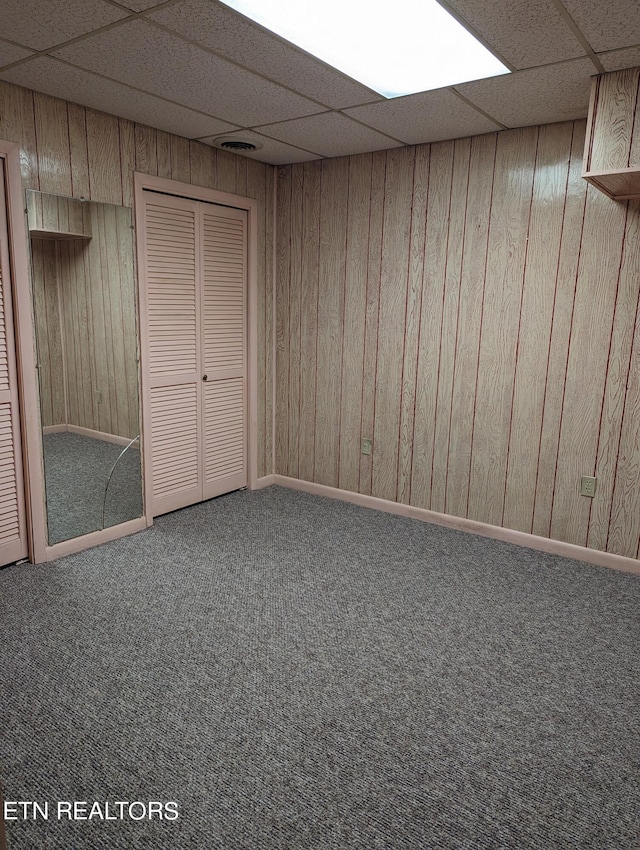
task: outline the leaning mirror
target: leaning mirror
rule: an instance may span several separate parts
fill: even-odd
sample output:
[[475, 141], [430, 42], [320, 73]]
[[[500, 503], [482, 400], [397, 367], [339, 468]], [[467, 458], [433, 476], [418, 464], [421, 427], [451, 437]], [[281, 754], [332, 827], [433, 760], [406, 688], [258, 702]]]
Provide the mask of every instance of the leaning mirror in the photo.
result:
[[142, 516], [142, 505], [135, 281], [133, 251], [132, 210], [114, 205], [77, 200], [28, 190], [27, 211], [31, 245], [32, 285], [44, 460], [48, 539], [50, 545]]

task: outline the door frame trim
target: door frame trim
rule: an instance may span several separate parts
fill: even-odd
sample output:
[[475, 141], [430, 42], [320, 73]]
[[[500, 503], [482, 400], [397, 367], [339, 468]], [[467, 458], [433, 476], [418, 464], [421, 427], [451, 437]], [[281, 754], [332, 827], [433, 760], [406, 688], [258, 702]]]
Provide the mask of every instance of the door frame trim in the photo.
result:
[[27, 533], [29, 559], [36, 564], [47, 560], [47, 548], [44, 479], [42, 464], [42, 447], [38, 391], [36, 377], [35, 334], [32, 310], [30, 266], [24, 195], [20, 163], [20, 144], [0, 139], [0, 154], [5, 164], [6, 201], [12, 284], [15, 342], [21, 424], [21, 433]]
[[145, 446], [151, 444], [149, 358], [146, 294], [141, 284], [146, 270], [146, 236], [143, 194], [144, 190], [245, 210], [247, 214], [247, 374], [247, 485], [249, 489], [257, 489], [257, 436], [257, 381], [258, 377], [257, 360], [257, 262], [258, 200], [218, 190], [155, 176], [134, 172], [134, 205], [138, 286], [138, 300], [141, 370], [141, 394], [142, 450], [144, 485], [144, 512], [149, 526], [153, 523], [151, 465], [147, 462]]

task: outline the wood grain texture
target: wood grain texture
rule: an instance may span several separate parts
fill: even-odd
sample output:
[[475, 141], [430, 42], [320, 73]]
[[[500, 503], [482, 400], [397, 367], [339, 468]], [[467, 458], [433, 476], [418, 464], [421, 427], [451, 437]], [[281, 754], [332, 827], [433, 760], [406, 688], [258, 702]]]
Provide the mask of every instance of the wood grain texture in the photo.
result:
[[363, 363], [362, 354], [364, 343], [366, 307], [369, 211], [371, 191], [371, 156], [349, 158], [349, 176], [345, 270], [347, 285], [345, 289], [343, 340], [344, 351], [341, 380], [340, 454], [339, 487], [348, 490], [357, 490], [359, 479], [362, 403]]
[[395, 500], [397, 491], [398, 465], [398, 448], [403, 375], [408, 272], [410, 252], [411, 218], [413, 195], [415, 148], [404, 149], [400, 148], [387, 152], [385, 188], [385, 214], [382, 238], [379, 302], [378, 345], [373, 443], [373, 469], [371, 495]]
[[427, 204], [425, 252], [423, 272], [421, 312], [418, 335], [417, 368], [410, 499], [410, 504], [428, 509], [431, 499], [431, 493], [436, 412], [442, 331], [443, 306], [448, 254], [448, 243], [454, 156], [454, 144], [439, 143], [431, 146], [431, 165]]
[[[314, 463], [317, 363], [318, 304], [320, 224], [320, 209], [322, 166], [320, 162], [309, 162], [301, 166], [303, 173], [303, 192], [304, 206], [302, 244], [304, 249], [301, 266], [301, 316], [300, 383], [300, 404], [298, 416], [299, 429], [298, 440], [298, 456], [299, 476], [312, 480], [314, 472]], [[280, 200], [280, 183], [278, 189], [278, 200]]]
[[287, 475], [298, 478], [299, 454], [299, 430], [301, 363], [301, 305], [302, 299], [301, 284], [303, 236], [303, 168], [301, 165], [292, 169], [290, 216], [290, 272], [288, 296], [289, 302], [288, 314], [289, 318], [288, 347], [288, 430]]
[[[280, 219], [278, 271], [302, 300], [278, 299], [278, 326], [300, 321], [300, 394], [295, 379], [281, 404], [294, 406], [297, 415], [299, 479], [335, 485], [334, 433], [339, 432], [339, 486], [346, 490], [385, 498], [636, 558], [640, 533], [637, 475], [640, 464], [637, 309], [640, 267], [637, 205], [617, 204], [594, 190], [581, 177], [585, 123], [580, 121], [494, 134], [348, 158], [345, 271], [336, 260], [340, 234], [328, 239], [327, 204], [335, 201], [324, 185], [327, 163], [307, 163], [301, 190], [292, 188], [291, 173], [300, 166], [280, 169], [288, 194], [279, 196]], [[594, 502], [578, 495], [580, 475], [595, 472], [600, 477]], [[283, 208], [300, 210], [296, 191], [302, 191], [302, 258], [298, 263], [299, 223], [288, 220]], [[342, 361], [340, 394], [330, 379], [334, 346]], [[354, 459], [361, 439], [374, 439], [373, 456], [360, 455], [357, 477]], [[344, 289], [344, 319], [341, 341], [335, 346], [338, 309]], [[294, 367], [297, 339], [287, 362], [278, 362], [285, 371]], [[308, 417], [314, 399], [320, 414]], [[313, 312], [317, 292], [320, 309]]]
[[515, 362], [520, 324], [521, 301], [532, 198], [532, 187], [538, 132], [536, 128], [501, 133], [498, 138], [493, 198], [491, 212], [476, 397], [469, 492], [468, 517], [500, 526], [502, 519], [509, 435], [511, 424]]
[[44, 192], [65, 195], [72, 195], [71, 163], [68, 114], [65, 102], [40, 93], [34, 93], [34, 109], [38, 156], [38, 165], [40, 190]]
[[64, 365], [61, 334], [61, 322], [58, 291], [56, 244], [53, 240], [33, 239], [32, 243], [33, 295], [38, 371], [41, 405], [41, 423], [43, 427], [66, 424], [66, 420], [64, 383], [61, 379], [64, 374]]
[[535, 481], [543, 413], [547, 366], [546, 354], [549, 348], [557, 283], [557, 275], [573, 129], [571, 124], [558, 124], [540, 128], [534, 180], [519, 334], [508, 453], [504, 509], [501, 524], [516, 530], [531, 532], [535, 489], [531, 487], [531, 481]]
[[289, 308], [289, 285], [291, 273], [291, 252], [290, 248], [291, 230], [291, 189], [293, 177], [291, 169], [279, 169], [278, 188], [279, 201], [276, 221], [278, 274], [276, 284], [276, 302], [280, 307], [276, 316], [276, 414], [275, 459], [276, 473], [287, 469], [288, 455], [289, 401], [288, 397], [289, 383], [289, 327], [290, 323]]
[[349, 158], [322, 161], [320, 224], [319, 248], [320, 252], [317, 317], [318, 329], [315, 422], [315, 449], [316, 477], [320, 483], [334, 486], [338, 484], [340, 459], [339, 418], [342, 363], [347, 212], [349, 173]]
[[629, 167], [636, 108], [640, 83], [640, 68], [631, 68], [600, 76], [595, 82], [597, 89], [597, 99], [593, 117], [593, 121], [589, 170], [597, 172], [604, 170]]

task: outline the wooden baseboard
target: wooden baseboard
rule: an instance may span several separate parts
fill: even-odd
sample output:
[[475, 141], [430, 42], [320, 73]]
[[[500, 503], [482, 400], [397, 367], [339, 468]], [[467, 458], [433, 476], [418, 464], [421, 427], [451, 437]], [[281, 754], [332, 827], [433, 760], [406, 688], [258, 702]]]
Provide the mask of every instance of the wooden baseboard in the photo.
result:
[[272, 485], [277, 482], [274, 481], [275, 477], [272, 473], [263, 477], [257, 479], [251, 489], [258, 490]]
[[65, 424], [51, 425], [47, 426], [43, 426], [42, 431], [44, 435], [56, 433], [65, 433], [68, 431], [68, 427], [66, 423]]
[[265, 477], [270, 479], [269, 483], [348, 502], [366, 507], [439, 525], [464, 532], [501, 540], [517, 545], [617, 570], [640, 575], [640, 561], [634, 559], [581, 546], [471, 520], [440, 513], [379, 498], [275, 474]]
[[120, 436], [83, 427], [69, 424], [67, 427], [68, 432], [101, 440], [119, 445], [125, 446], [133, 439], [129, 437]]

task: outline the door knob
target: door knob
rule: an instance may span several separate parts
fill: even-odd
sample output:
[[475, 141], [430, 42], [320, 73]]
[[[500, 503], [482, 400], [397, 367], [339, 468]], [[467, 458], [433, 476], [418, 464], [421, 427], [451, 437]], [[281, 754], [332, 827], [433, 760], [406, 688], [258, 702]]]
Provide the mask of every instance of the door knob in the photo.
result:
[[205, 383], [206, 382], [208, 377], [206, 373], [205, 375], [203, 375], [202, 379]]

